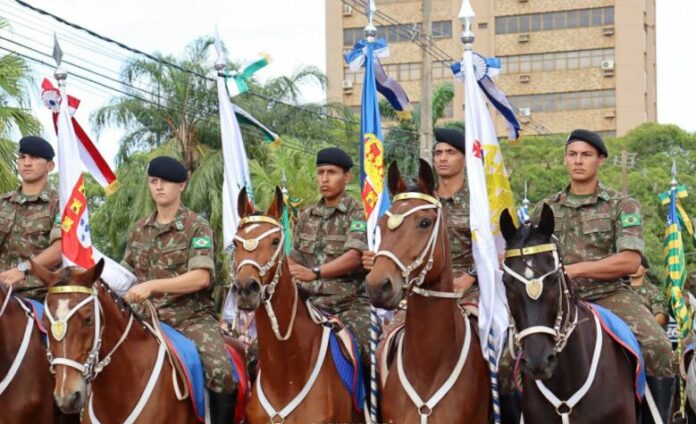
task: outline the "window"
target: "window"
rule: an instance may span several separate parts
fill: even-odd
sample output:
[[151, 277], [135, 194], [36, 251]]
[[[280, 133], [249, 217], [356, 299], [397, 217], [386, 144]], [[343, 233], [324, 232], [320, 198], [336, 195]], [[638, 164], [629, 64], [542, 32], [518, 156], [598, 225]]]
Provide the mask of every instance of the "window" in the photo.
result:
[[599, 68], [603, 60], [614, 60], [614, 49], [609, 48], [607, 49], [600, 49], [576, 51], [547, 53], [527, 55], [504, 56], [500, 58], [501, 62], [501, 73], [509, 73], [507, 74], [548, 71], [588, 68], [595, 67]]
[[567, 110], [575, 110], [613, 107], [615, 102], [615, 90], [598, 90], [596, 91], [587, 91], [563, 93], [552, 93], [526, 96], [513, 96], [507, 97], [515, 108], [529, 107], [534, 112], [551, 112]]
[[[569, 28], [576, 28], [606, 25], [613, 25], [614, 21], [614, 7], [606, 7], [602, 8], [597, 8], [530, 14], [521, 15], [501, 16], [495, 18], [495, 27], [496, 34], [505, 34], [534, 31], [549, 30], [559, 30]], [[447, 36], [451, 37], [451, 27]]]
[[433, 22], [432, 27], [432, 34], [433, 38], [450, 38], [452, 35], [452, 21], [440, 21], [438, 22]]

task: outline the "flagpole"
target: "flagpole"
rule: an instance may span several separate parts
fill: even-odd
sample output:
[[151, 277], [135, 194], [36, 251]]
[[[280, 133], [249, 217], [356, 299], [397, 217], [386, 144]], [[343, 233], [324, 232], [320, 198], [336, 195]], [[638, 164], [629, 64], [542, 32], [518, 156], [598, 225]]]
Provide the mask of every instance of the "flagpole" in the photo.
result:
[[[491, 387], [491, 391], [494, 421], [497, 424], [501, 423], [501, 418], [500, 403], [498, 387], [498, 367], [497, 363], [498, 359], [495, 347], [496, 341], [493, 332], [490, 330], [487, 336], [486, 349], [487, 354], [485, 358], [488, 364]], [[459, 14], [459, 19], [463, 26], [462, 32], [460, 36], [460, 40], [464, 46], [463, 58], [465, 63], [467, 54], [471, 55], [473, 52], [473, 44], [475, 41], [475, 35], [472, 30], [472, 22], [475, 14], [469, 0], [464, 0]]]

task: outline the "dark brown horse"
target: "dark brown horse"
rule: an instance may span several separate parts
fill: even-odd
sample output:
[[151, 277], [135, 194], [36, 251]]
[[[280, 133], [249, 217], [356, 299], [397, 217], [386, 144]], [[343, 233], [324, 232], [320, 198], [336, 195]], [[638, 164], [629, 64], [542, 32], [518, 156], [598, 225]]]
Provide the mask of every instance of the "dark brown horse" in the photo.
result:
[[300, 297], [296, 284], [292, 281], [284, 248], [284, 230], [279, 222], [284, 207], [282, 192], [276, 188], [275, 196], [265, 216], [255, 213], [243, 188], [238, 201], [238, 212], [241, 219], [236, 237], [234, 258], [235, 274], [234, 290], [240, 310], [255, 311], [259, 348], [259, 370], [251, 400], [247, 408], [247, 419], [252, 424], [258, 423], [279, 422], [303, 424], [310, 423], [349, 423], [362, 422], [362, 416], [355, 412], [351, 396], [342, 384], [335, 365], [326, 352], [330, 328], [317, 323], [322, 319]]
[[46, 356], [45, 345], [41, 339], [41, 333], [27, 306], [20, 298], [12, 297], [5, 287], [0, 284], [0, 422], [17, 423], [43, 423], [60, 422], [60, 414], [55, 405], [52, 394], [54, 383]]
[[383, 388], [381, 403], [382, 418], [387, 423], [420, 423], [424, 417], [431, 423], [488, 423], [491, 408], [489, 374], [481, 352], [480, 343], [474, 324], [458, 304], [459, 294], [454, 293], [449, 238], [446, 232], [444, 212], [434, 193], [434, 177], [430, 164], [421, 160], [417, 187], [406, 187], [395, 162], [389, 167], [389, 188], [394, 198], [392, 208], [378, 221], [382, 239], [373, 268], [367, 277], [367, 290], [372, 304], [380, 308], [395, 309], [405, 294], [409, 295], [404, 334]]
[[55, 373], [54, 397], [61, 410], [70, 414], [83, 410], [82, 422], [121, 423], [127, 422], [148, 423], [198, 423], [191, 399], [179, 400], [175, 392], [172, 366], [166, 358], [157, 338], [120, 298], [113, 294], [106, 285], [99, 280], [104, 265], [102, 260], [86, 272], [74, 267], [51, 272], [33, 263], [33, 272], [49, 289], [43, 323], [49, 330], [49, 353]]
[[621, 346], [608, 335], [589, 306], [577, 297], [563, 271], [562, 260], [552, 239], [554, 228], [554, 216], [549, 206], [544, 205], [538, 227], [524, 226], [517, 229], [508, 211], [501, 213], [500, 225], [506, 244], [505, 274], [503, 278], [513, 325], [514, 344], [521, 349], [522, 389], [522, 405], [524, 420], [529, 423], [561, 423], [565, 419], [572, 423], [636, 423], [639, 406], [633, 387], [636, 381], [635, 366]]

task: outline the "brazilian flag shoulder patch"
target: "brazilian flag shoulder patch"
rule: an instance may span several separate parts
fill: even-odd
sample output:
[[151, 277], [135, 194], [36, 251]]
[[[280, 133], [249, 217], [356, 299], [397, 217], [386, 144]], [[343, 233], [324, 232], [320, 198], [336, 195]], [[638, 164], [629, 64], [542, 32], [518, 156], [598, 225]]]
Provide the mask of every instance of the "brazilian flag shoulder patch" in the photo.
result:
[[195, 249], [199, 249], [212, 248], [212, 242], [211, 237], [207, 236], [203, 236], [205, 237], [194, 237], [192, 241], [192, 247]]
[[626, 228], [641, 225], [641, 217], [639, 213], [624, 213], [620, 216], [622, 228]]
[[54, 220], [54, 224], [58, 225], [61, 224], [61, 214], [59, 213], [57, 213]]
[[366, 221], [358, 220], [351, 222], [350, 231], [351, 232], [366, 232], [367, 228]]

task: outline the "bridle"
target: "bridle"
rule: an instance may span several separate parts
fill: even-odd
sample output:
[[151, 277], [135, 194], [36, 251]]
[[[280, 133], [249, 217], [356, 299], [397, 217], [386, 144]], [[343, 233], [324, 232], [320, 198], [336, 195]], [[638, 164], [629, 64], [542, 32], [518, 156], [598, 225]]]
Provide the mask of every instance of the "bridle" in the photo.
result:
[[[51, 372], [55, 375], [55, 366], [60, 365], [73, 368], [80, 372], [87, 383], [91, 382], [110, 362], [113, 355], [125, 340], [130, 332], [134, 318], [131, 314], [126, 328], [121, 337], [108, 354], [101, 361], [99, 358], [104, 328], [102, 307], [97, 295], [98, 290], [96, 284], [91, 288], [73, 285], [53, 287], [48, 289], [48, 293], [44, 302], [46, 316], [51, 324], [50, 328], [51, 334], [57, 342], [63, 341], [67, 333], [69, 319], [79, 310], [92, 302], [94, 310], [94, 337], [92, 345], [85, 361], [81, 363], [72, 359], [63, 357], [55, 357], [50, 349], [50, 337], [47, 338], [47, 355], [50, 365]], [[89, 295], [68, 311], [65, 316], [58, 319], [54, 318], [48, 306], [48, 297], [53, 294], [85, 294]]]
[[[280, 265], [285, 257], [285, 235], [283, 227], [278, 221], [272, 218], [264, 216], [250, 216], [242, 219], [238, 226], [238, 234], [234, 236], [234, 240], [241, 242], [244, 249], [249, 252], [255, 251], [258, 247], [260, 241], [276, 233], [280, 233], [281, 237], [279, 244], [274, 253], [264, 265], [260, 265], [257, 261], [248, 258], [241, 261], [235, 268], [235, 275], [238, 275], [243, 266], [251, 266], [255, 268], [259, 271], [259, 277], [264, 277], [271, 269], [276, 268], [270, 283], [261, 286], [261, 291], [260, 296], [271, 322], [272, 329], [277, 339], [281, 341], [285, 341], [289, 339], [292, 333], [293, 326], [297, 310], [297, 303], [299, 295], [295, 285], [295, 294], [293, 302], [292, 313], [289, 325], [285, 335], [280, 334], [279, 324], [271, 302], [281, 275], [282, 270]], [[239, 231], [243, 226], [252, 223], [264, 223], [273, 225], [273, 227], [255, 238], [245, 239], [239, 236]], [[235, 286], [239, 289], [239, 282], [235, 281]]]
[[[387, 226], [390, 231], [394, 231], [403, 223], [404, 219], [414, 213], [422, 210], [435, 209], [437, 214], [435, 224], [426, 244], [421, 252], [413, 262], [407, 266], [392, 252], [388, 250], [380, 250], [376, 253], [375, 258], [382, 256], [389, 258], [399, 269], [406, 283], [404, 290], [426, 297], [433, 297], [451, 299], [458, 299], [462, 297], [463, 293], [437, 291], [422, 288], [427, 273], [432, 269], [436, 244], [442, 218], [442, 204], [435, 198], [426, 194], [414, 192], [400, 193], [394, 197], [393, 203], [404, 200], [414, 199], [426, 201], [427, 204], [416, 206], [401, 214], [395, 214], [390, 211], [385, 212], [388, 217]], [[415, 277], [411, 278], [411, 274], [422, 266], [421, 270]]]
[[[546, 334], [552, 336], [555, 342], [554, 349], [556, 353], [562, 352], [578, 323], [578, 307], [575, 306], [574, 318], [571, 320], [571, 309], [572, 305], [568, 283], [566, 280], [562, 262], [555, 244], [549, 243], [515, 249], [506, 250], [505, 259], [551, 252], [554, 259], [554, 269], [541, 276], [528, 279], [511, 270], [503, 260], [503, 268], [505, 272], [519, 282], [525, 285], [527, 295], [533, 300], [538, 300], [544, 290], [544, 279], [550, 276], [558, 275], [558, 282], [561, 293], [559, 297], [558, 308], [553, 328], [541, 325], [532, 326], [519, 331], [510, 312], [510, 336], [518, 346], [524, 338], [533, 334]], [[513, 346], [509, 343], [512, 353]], [[564, 299], [566, 306], [564, 310]]]

